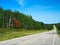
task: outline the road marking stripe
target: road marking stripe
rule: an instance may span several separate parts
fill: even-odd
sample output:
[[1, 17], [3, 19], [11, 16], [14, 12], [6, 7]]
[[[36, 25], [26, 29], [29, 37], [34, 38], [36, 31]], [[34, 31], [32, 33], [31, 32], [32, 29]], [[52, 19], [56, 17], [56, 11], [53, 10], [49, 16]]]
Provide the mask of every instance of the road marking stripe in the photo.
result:
[[55, 45], [55, 41], [56, 35], [56, 26], [54, 24], [54, 35], [52, 45]]
[[55, 39], [56, 35], [54, 35], [52, 45], [55, 45]]

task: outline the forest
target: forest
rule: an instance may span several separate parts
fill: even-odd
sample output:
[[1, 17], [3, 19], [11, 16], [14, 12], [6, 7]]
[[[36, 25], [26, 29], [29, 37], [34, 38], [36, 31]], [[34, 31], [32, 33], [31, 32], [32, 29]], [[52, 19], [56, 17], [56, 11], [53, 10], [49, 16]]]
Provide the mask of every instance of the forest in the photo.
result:
[[[11, 9], [6, 9], [6, 10], [0, 7], [0, 41], [2, 41], [14, 38], [25, 36], [29, 35], [34, 34], [40, 33], [52, 30], [53, 29], [53, 25], [57, 25], [56, 26], [58, 30], [57, 31], [57, 32], [60, 36], [60, 28], [60, 23], [52, 24], [46, 24], [43, 22], [38, 21], [34, 20], [32, 16], [30, 15], [25, 14], [15, 10], [16, 11], [9, 10]], [[37, 18], [38, 18], [38, 17], [37, 16]]]
[[58, 30], [60, 30], [60, 23], [57, 23], [55, 24]]
[[[34, 20], [32, 16], [31, 15], [27, 15], [18, 11], [14, 10], [16, 11], [13, 11], [9, 9], [4, 10], [1, 6], [0, 8], [0, 28], [13, 28], [24, 29], [31, 30], [29, 29], [35, 30], [48, 29], [49, 30], [53, 29], [53, 25], [51, 24], [45, 24], [42, 22], [41, 22]], [[38, 18], [38, 17], [37, 16], [37, 18]]]

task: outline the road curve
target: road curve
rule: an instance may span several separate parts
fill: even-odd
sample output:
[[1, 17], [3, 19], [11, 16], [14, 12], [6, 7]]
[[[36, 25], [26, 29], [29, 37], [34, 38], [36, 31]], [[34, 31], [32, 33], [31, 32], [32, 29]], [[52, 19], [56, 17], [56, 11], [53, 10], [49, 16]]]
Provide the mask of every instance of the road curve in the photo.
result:
[[52, 31], [42, 33], [36, 34], [31, 35], [22, 37], [9, 40], [1, 42], [0, 41], [0, 45], [60, 45], [60, 39], [57, 35], [55, 31], [56, 30], [52, 30]]

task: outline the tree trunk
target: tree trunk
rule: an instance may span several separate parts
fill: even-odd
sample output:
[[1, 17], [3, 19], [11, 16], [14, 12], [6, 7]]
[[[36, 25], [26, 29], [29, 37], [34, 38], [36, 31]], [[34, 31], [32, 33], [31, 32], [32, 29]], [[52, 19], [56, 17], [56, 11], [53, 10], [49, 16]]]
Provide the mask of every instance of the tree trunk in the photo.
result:
[[4, 15], [3, 17], [2, 28], [4, 28]]
[[11, 16], [9, 19], [9, 28], [11, 24]]

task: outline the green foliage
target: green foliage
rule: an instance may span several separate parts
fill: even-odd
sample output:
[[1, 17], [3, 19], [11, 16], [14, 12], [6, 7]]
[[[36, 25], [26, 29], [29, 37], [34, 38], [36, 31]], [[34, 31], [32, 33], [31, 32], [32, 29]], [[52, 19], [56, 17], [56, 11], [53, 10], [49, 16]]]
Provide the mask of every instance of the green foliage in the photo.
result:
[[53, 30], [53, 25], [51, 24], [45, 24], [45, 29], [51, 30], [52, 28]]
[[0, 9], [0, 18], [1, 16], [0, 21], [0, 27], [10, 28], [11, 24], [13, 24], [12, 28], [15, 27], [16, 27], [13, 23], [13, 18], [15, 18], [20, 22], [22, 26], [19, 28], [26, 29], [33, 29], [38, 30], [45, 29], [49, 29], [49, 30], [53, 28], [52, 25], [48, 24], [47, 25], [41, 22], [37, 21], [34, 20], [31, 15], [27, 15], [17, 11], [14, 11], [14, 12], [10, 10], [5, 10], [1, 8]]
[[44, 32], [49, 30], [30, 30], [20, 29], [8, 28], [0, 28], [0, 41], [2, 41], [14, 38], [20, 37], [33, 34]]
[[57, 33], [60, 37], [60, 28], [58, 31], [57, 29]]
[[60, 23], [56, 23], [58, 24], [55, 24], [58, 30], [60, 30]]

